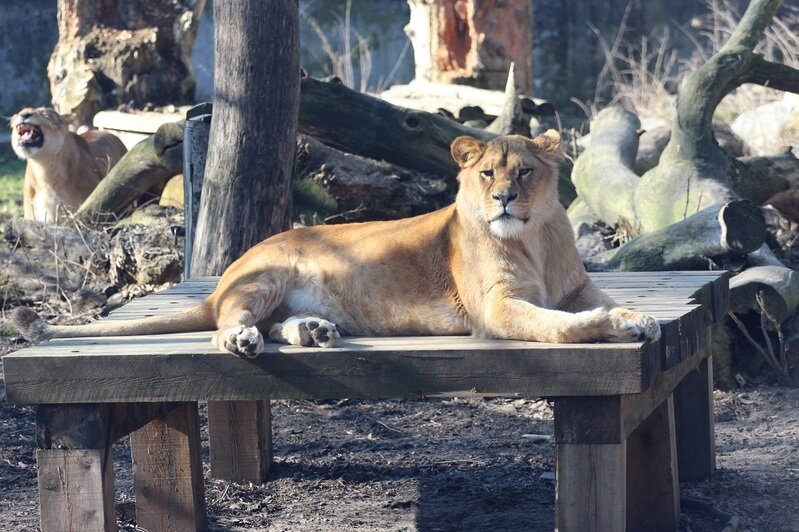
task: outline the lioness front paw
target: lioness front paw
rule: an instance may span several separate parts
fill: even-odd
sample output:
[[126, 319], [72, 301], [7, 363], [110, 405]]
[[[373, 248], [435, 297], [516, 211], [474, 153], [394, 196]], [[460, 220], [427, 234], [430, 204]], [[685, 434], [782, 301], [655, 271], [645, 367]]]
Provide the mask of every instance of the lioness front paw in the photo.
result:
[[309, 347], [317, 347], [328, 348], [333, 347], [340, 335], [335, 324], [321, 318], [313, 317], [291, 317], [283, 322], [274, 324], [270, 329], [269, 338], [274, 341]]
[[254, 358], [262, 351], [264, 343], [263, 338], [261, 334], [256, 327], [247, 327], [239, 325], [222, 330], [217, 331], [213, 337], [213, 342], [220, 350], [245, 358]]
[[609, 311], [611, 329], [610, 334], [608, 339], [612, 341], [625, 342], [646, 341], [644, 340], [657, 341], [660, 337], [660, 327], [655, 319], [642, 313], [623, 308], [614, 308]]

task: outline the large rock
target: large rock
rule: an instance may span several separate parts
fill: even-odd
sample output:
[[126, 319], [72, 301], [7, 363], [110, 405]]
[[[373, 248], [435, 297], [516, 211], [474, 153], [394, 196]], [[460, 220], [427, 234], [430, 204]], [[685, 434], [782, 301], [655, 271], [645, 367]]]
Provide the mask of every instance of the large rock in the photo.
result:
[[783, 152], [790, 146], [799, 146], [799, 95], [786, 92], [782, 100], [765, 104], [750, 111], [746, 111], [737, 117], [731, 125], [732, 131], [744, 141], [751, 151], [751, 155], [775, 155]]

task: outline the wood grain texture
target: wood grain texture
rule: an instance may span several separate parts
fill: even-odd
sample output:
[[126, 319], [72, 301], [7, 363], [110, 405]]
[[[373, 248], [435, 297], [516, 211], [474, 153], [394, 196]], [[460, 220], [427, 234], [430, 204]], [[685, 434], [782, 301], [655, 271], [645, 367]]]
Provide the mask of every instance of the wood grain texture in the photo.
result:
[[131, 434], [130, 440], [136, 498], [136, 525], [142, 529], [156, 531], [192, 532], [207, 529], [206, 520], [198, 412], [196, 403], [185, 403], [173, 409], [161, 419], [153, 421]]
[[622, 442], [617, 444], [558, 444], [556, 450], [556, 529], [560, 532], [621, 532], [625, 531], [626, 513], [626, 444]]
[[677, 530], [680, 519], [680, 502], [677, 466], [677, 454], [674, 425], [674, 399], [670, 396], [631, 433], [627, 440], [627, 487], [626, 526], [628, 531], [649, 532], [667, 532]]
[[712, 359], [710, 355], [702, 361], [696, 370], [689, 372], [675, 389], [674, 394], [676, 417], [677, 448], [679, 460], [679, 481], [698, 480], [705, 479], [712, 475], [716, 464], [713, 401], [713, 380]]
[[114, 483], [110, 444], [104, 449], [71, 450], [51, 449], [38, 449], [37, 454], [40, 525], [42, 532], [115, 532], [117, 528], [114, 503]]
[[272, 460], [271, 413], [270, 400], [258, 401], [209, 401], [208, 406], [209, 440], [212, 477], [231, 481], [261, 483], [266, 480]]

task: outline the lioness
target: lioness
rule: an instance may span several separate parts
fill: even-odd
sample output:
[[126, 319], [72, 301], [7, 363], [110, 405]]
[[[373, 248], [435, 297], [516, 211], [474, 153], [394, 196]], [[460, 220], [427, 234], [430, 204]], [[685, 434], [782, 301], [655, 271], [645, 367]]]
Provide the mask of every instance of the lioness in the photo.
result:
[[556, 171], [551, 160], [560, 150], [560, 137], [554, 130], [531, 140], [520, 136], [498, 137], [485, 143], [469, 137], [458, 137], [450, 148], [459, 167], [460, 189], [454, 204], [434, 212], [402, 220], [300, 228], [273, 236], [250, 249], [224, 272], [214, 292], [195, 308], [169, 316], [75, 326], [47, 326], [31, 310], [19, 308], [14, 316], [15, 323], [31, 338], [148, 334], [217, 329], [212, 342], [222, 350], [250, 358], [262, 350], [264, 330], [272, 340], [296, 345], [331, 347], [340, 335], [435, 335], [470, 334], [474, 336], [562, 343], [604, 340], [626, 342], [658, 338], [661, 331], [653, 318], [619, 307], [590, 281], [576, 251], [569, 222], [556, 196]]
[[74, 210], [90, 195], [99, 182], [127, 151], [122, 142], [112, 134], [101, 131], [89, 131], [80, 135], [68, 131], [68, 122], [51, 108], [25, 108], [11, 118], [12, 148], [19, 157], [27, 161], [23, 190], [23, 218], [52, 223], [56, 221], [59, 205]]

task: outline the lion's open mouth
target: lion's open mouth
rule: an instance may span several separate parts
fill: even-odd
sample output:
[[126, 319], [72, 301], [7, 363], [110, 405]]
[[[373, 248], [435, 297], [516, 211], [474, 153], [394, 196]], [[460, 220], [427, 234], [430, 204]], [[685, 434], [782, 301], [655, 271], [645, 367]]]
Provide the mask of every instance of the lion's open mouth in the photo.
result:
[[25, 147], [39, 147], [43, 146], [44, 136], [40, 127], [32, 124], [23, 123], [18, 125], [16, 129], [18, 136], [18, 145]]

